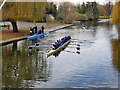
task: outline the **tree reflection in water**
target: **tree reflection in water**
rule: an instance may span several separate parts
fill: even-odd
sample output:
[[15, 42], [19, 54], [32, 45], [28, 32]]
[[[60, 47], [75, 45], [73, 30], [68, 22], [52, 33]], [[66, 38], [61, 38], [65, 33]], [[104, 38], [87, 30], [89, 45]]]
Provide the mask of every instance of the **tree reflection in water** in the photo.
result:
[[[2, 53], [2, 59], [4, 60], [2, 66], [3, 64], [2, 69], [2, 81], [3, 87], [9, 87], [13, 88], [24, 87], [33, 87], [33, 86], [36, 80], [37, 81], [46, 82], [50, 79], [51, 75], [50, 64], [51, 66], [50, 62], [47, 61], [45, 57], [44, 59], [44, 51], [43, 54], [35, 53], [34, 52], [31, 54], [35, 54], [32, 56], [28, 56], [29, 50], [28, 52], [27, 45], [28, 47], [27, 39], [26, 41], [22, 41], [18, 43], [17, 42], [13, 42], [15, 43], [9, 45], [3, 46]], [[10, 49], [10, 52], [8, 52], [8, 49]]]
[[119, 62], [120, 58], [119, 59], [120, 54], [120, 28], [118, 28], [118, 39], [112, 39], [111, 41], [112, 45], [113, 57], [113, 64], [116, 69], [120, 72], [120, 66], [119, 68], [120, 63], [119, 65], [120, 60]]

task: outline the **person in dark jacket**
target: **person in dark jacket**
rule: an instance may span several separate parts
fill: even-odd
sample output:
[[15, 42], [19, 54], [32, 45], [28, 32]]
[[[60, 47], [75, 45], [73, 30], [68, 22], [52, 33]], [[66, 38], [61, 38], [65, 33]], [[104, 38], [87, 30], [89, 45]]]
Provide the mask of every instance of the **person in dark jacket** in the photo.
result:
[[38, 33], [39, 34], [43, 33], [41, 31], [41, 28]]
[[34, 35], [34, 28], [30, 27], [30, 35]]
[[37, 26], [35, 26], [34, 29], [35, 29], [35, 33], [37, 33]]
[[41, 27], [42, 33], [44, 33], [44, 26]]

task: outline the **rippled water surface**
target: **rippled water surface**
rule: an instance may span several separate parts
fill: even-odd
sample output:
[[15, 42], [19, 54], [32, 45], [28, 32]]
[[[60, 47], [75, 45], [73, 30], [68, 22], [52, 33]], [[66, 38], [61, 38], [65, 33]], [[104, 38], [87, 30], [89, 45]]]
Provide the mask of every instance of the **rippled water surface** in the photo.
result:
[[[106, 23], [102, 24], [95, 23], [89, 22], [91, 23], [85, 23], [87, 27], [88, 26], [86, 30], [82, 30], [81, 25], [74, 26], [56, 31], [57, 32], [53, 32], [41, 39], [32, 41], [28, 40], [25, 40], [13, 43], [2, 47], [2, 83], [3, 87], [8, 88], [6, 87], [19, 88], [24, 87], [29, 88], [27, 87], [42, 88], [118, 88], [118, 74], [120, 70], [118, 67], [118, 54], [120, 42], [118, 35], [119, 33], [120, 35], [120, 28], [117, 26]], [[56, 40], [61, 38], [65, 36], [66, 35], [71, 35], [72, 39], [72, 42], [63, 50], [57, 54], [51, 56], [47, 58], [47, 54], [51, 49], [51, 44], [55, 42]], [[28, 50], [28, 46], [35, 45], [35, 43], [40, 43], [40, 46], [31, 50]], [[80, 50], [77, 50], [77, 47], [80, 47]]]

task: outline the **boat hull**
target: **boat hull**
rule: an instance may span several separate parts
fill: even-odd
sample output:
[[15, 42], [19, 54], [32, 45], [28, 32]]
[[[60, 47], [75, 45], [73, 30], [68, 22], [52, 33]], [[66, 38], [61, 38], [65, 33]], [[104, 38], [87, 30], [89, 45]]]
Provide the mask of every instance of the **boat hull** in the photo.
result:
[[66, 46], [68, 44], [70, 44], [68, 43], [72, 40], [70, 40], [68, 41], [61, 46], [55, 50], [51, 50], [47, 55], [47, 57], [48, 57], [56, 53]]
[[28, 39], [37, 39], [39, 37], [49, 34], [49, 32], [47, 32], [45, 33], [33, 35], [29, 37], [26, 38]]

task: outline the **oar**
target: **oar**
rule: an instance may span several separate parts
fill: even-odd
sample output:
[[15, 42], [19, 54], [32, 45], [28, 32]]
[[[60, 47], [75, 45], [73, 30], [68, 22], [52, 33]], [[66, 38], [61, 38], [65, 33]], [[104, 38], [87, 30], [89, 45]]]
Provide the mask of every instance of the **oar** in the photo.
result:
[[80, 44], [68, 44], [71, 45], [82, 46]]
[[29, 51], [30, 50], [35, 48], [39, 48], [44, 47], [42, 48], [46, 48], [48, 47], [45, 47], [49, 45], [46, 45], [42, 46], [44, 45], [40, 45], [38, 46], [28, 46]]
[[75, 49], [80, 50], [80, 47], [74, 47], [68, 46], [68, 48], [77, 48]]
[[71, 42], [80, 41], [86, 41], [84, 40], [76, 39], [72, 39]]
[[80, 52], [78, 51], [74, 52], [66, 50], [64, 51], [66, 52], [75, 53], [80, 54]]
[[32, 53], [28, 53], [28, 56], [32, 56], [33, 54]]
[[72, 42], [84, 43], [95, 43], [93, 41], [85, 40], [81, 41], [77, 40], [73, 41], [75, 40], [71, 41]]
[[52, 44], [46, 44], [36, 43], [35, 46], [39, 46], [42, 45], [40, 46], [47, 45], [54, 45]]
[[32, 49], [36, 47], [32, 45], [27, 47], [29, 48], [27, 49]]

